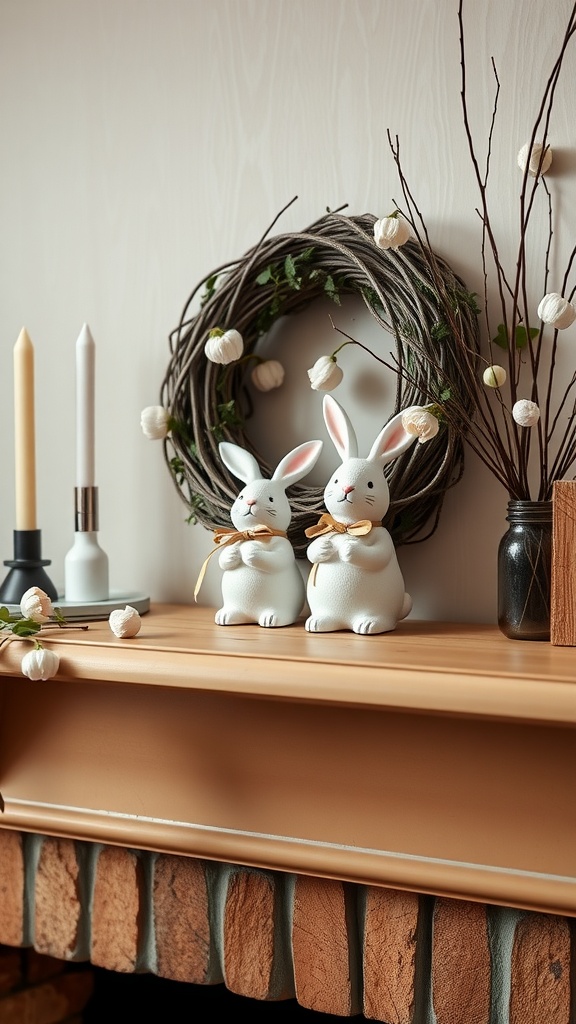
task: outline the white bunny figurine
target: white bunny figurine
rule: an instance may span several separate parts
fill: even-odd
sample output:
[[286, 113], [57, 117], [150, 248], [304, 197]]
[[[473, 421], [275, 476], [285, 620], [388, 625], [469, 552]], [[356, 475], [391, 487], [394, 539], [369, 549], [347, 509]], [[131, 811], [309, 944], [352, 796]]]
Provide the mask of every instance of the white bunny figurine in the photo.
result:
[[304, 627], [312, 633], [348, 629], [360, 634], [375, 634], [390, 631], [411, 611], [412, 601], [407, 593], [391, 536], [381, 523], [390, 503], [388, 483], [384, 474], [384, 466], [407, 450], [416, 438], [402, 427], [402, 412], [393, 417], [376, 438], [366, 459], [357, 458], [357, 439], [348, 416], [331, 395], [325, 395], [323, 403], [324, 419], [330, 436], [343, 462], [331, 477], [324, 491], [324, 501], [329, 514], [324, 514], [317, 525], [306, 530], [307, 537], [315, 537], [308, 549], [307, 557], [313, 564], [308, 580], [307, 595], [310, 612]]
[[215, 539], [222, 548], [218, 563], [223, 571], [222, 586], [223, 606], [216, 612], [215, 621], [219, 626], [253, 622], [265, 627], [276, 627], [288, 625], [296, 621], [305, 606], [305, 583], [296, 562], [293, 547], [286, 534], [292, 515], [291, 507], [285, 492], [288, 487], [302, 478], [313, 468], [323, 447], [322, 440], [305, 442], [287, 454], [279, 463], [270, 480], [262, 478], [257, 461], [249, 452], [230, 442], [220, 442], [219, 451], [223, 462], [234, 475], [246, 483], [231, 507], [231, 520], [236, 530], [216, 530]]

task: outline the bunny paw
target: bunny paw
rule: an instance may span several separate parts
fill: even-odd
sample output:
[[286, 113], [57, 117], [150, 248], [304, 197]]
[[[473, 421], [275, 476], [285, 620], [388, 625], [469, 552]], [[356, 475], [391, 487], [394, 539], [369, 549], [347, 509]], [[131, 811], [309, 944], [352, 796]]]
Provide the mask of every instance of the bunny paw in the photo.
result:
[[377, 617], [371, 618], [367, 617], [355, 620], [352, 624], [352, 629], [355, 633], [362, 634], [376, 634], [393, 630], [396, 624], [392, 624], [384, 621], [381, 617]]
[[230, 625], [246, 623], [254, 620], [239, 611], [235, 611], [224, 607], [215, 612], [215, 623], [219, 625]]
[[277, 613], [270, 611], [266, 611], [261, 613], [258, 619], [258, 624], [262, 627], [275, 627], [283, 624], [280, 620], [280, 618]]
[[305, 630], [312, 632], [329, 632], [338, 630], [342, 628], [342, 623], [333, 619], [316, 615], [310, 615], [305, 622]]

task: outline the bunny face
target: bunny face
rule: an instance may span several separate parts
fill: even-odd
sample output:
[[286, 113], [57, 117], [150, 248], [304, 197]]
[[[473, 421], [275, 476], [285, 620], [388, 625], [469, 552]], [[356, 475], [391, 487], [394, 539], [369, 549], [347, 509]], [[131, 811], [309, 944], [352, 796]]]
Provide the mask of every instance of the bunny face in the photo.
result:
[[384, 473], [383, 465], [358, 458], [349, 458], [332, 475], [324, 491], [324, 499], [326, 508], [334, 518], [346, 524], [350, 524], [361, 519], [367, 519], [373, 522], [381, 521], [389, 507], [389, 489]]
[[242, 531], [250, 529], [256, 525], [266, 525], [273, 529], [286, 531], [291, 520], [291, 508], [283, 488], [269, 480], [257, 480], [245, 485], [233, 503], [230, 513], [232, 522], [236, 529]]

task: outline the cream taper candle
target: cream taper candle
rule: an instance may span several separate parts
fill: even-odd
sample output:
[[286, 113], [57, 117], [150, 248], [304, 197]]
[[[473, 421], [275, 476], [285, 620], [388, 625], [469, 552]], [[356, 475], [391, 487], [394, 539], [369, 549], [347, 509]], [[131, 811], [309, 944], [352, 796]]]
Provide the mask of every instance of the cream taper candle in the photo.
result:
[[14, 366], [15, 455], [15, 526], [17, 530], [36, 530], [36, 496], [34, 374], [34, 349], [26, 328], [22, 329], [13, 350]]
[[84, 323], [76, 344], [76, 487], [91, 487], [95, 485], [95, 436], [94, 432], [95, 412], [95, 344], [87, 324]]

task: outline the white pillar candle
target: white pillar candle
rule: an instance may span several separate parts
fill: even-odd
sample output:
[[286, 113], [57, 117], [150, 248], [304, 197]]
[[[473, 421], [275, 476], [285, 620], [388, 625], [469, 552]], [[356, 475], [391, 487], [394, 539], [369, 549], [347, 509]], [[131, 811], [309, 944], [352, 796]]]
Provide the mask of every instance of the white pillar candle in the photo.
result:
[[76, 487], [95, 487], [95, 440], [94, 433], [95, 411], [95, 344], [87, 324], [84, 323], [76, 344]]
[[34, 349], [27, 331], [23, 327], [14, 347], [14, 401], [15, 423], [15, 526], [17, 530], [36, 530], [36, 489], [34, 383]]

